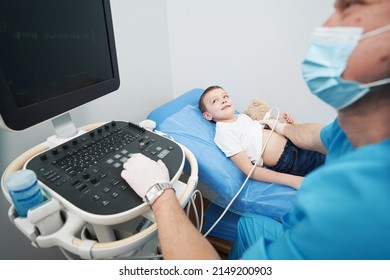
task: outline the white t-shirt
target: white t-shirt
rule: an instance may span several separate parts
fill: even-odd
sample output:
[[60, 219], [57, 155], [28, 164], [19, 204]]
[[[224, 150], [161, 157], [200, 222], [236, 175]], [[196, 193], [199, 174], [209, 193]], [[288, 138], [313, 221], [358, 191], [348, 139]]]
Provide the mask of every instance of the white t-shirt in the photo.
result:
[[[263, 126], [257, 121], [255, 121], [245, 114], [237, 114], [237, 120], [233, 122], [216, 122], [216, 132], [214, 140], [216, 144], [224, 153], [228, 158], [242, 151], [247, 155], [252, 163], [254, 163], [260, 155], [262, 148], [262, 142]], [[258, 165], [263, 165], [262, 159], [259, 159]]]

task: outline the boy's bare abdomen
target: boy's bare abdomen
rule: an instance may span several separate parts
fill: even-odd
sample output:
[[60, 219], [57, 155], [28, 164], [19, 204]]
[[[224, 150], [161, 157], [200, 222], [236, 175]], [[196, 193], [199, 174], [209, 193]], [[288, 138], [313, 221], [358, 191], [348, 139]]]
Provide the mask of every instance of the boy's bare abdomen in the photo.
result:
[[[270, 138], [268, 143], [265, 148], [263, 155], [263, 159], [264, 165], [269, 166], [271, 167], [276, 165], [278, 161], [284, 150], [285, 145], [287, 141], [287, 139], [283, 136], [275, 132], [273, 132]], [[264, 146], [268, 137], [271, 132], [271, 130], [265, 129], [263, 129], [263, 146]]]

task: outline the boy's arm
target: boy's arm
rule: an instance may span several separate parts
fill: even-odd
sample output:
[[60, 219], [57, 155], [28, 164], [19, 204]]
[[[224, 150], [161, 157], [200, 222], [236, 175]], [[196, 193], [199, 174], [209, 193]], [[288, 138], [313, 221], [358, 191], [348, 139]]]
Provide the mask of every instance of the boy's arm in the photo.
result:
[[[304, 177], [269, 170], [258, 166], [256, 166], [250, 178], [257, 180], [265, 182], [281, 184], [284, 185], [289, 186], [295, 189], [298, 189]], [[253, 165], [247, 156], [244, 152], [240, 152], [236, 155], [229, 157], [245, 175], [248, 175], [253, 167]]]

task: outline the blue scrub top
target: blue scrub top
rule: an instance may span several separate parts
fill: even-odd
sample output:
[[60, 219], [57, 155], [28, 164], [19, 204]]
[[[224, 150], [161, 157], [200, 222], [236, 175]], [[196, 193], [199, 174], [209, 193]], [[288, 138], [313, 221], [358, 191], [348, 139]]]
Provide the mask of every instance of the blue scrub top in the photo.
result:
[[338, 118], [337, 119], [322, 129], [320, 135], [321, 140], [323, 144], [327, 149], [326, 161], [329, 163], [335, 159], [346, 154], [354, 149], [352, 145], [348, 139], [346, 135], [339, 125]]
[[[321, 133], [321, 140], [328, 149], [327, 163], [306, 176], [296, 197], [296, 204], [293, 210], [282, 218], [282, 224], [266, 217], [244, 217], [238, 228], [240, 235], [238, 242], [245, 251], [241, 257], [245, 259], [390, 259], [390, 216], [390, 139], [376, 144], [368, 145], [354, 149], [339, 126], [337, 118], [333, 123], [324, 128]], [[257, 238], [257, 242], [246, 250], [243, 233], [251, 232], [262, 236]]]

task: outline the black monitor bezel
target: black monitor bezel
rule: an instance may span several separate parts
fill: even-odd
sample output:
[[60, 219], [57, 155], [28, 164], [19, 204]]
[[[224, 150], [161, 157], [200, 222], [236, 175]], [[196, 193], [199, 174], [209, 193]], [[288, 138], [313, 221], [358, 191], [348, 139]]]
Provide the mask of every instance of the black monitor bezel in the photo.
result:
[[46, 100], [26, 106], [18, 108], [3, 72], [0, 64], [0, 112], [3, 123], [8, 129], [17, 131], [26, 129], [42, 122], [53, 118], [105, 95], [118, 89], [120, 84], [119, 72], [114, 35], [114, 31], [111, 12], [110, 0], [102, 0], [103, 2], [108, 39], [113, 75], [112, 79], [107, 80]]

